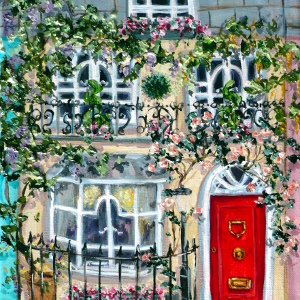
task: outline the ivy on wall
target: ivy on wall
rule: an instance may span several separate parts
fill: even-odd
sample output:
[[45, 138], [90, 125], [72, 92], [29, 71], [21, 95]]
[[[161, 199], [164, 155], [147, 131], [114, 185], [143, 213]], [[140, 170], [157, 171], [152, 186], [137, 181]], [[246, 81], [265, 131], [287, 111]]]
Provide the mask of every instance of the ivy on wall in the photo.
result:
[[[34, 106], [45, 103], [45, 97], [55, 97], [55, 84], [53, 79], [57, 72], [64, 76], [71, 76], [78, 66], [74, 67], [71, 62], [77, 48], [90, 52], [95, 59], [100, 56], [110, 64], [112, 59], [119, 64], [125, 76], [124, 82], [130, 82], [138, 78], [140, 70], [147, 66], [153, 68], [160, 63], [168, 65], [172, 76], [188, 89], [194, 89], [193, 69], [202, 64], [208, 69], [216, 51], [224, 59], [233, 56], [253, 56], [258, 75], [245, 90], [261, 103], [266, 99], [275, 114], [271, 120], [260, 117], [260, 127], [256, 128], [246, 117], [237, 113], [242, 100], [234, 90], [232, 81], [227, 83], [222, 92], [228, 103], [220, 107], [217, 118], [210, 111], [189, 113], [186, 120], [188, 131], [170, 130], [170, 120], [153, 120], [147, 131], [153, 142], [150, 150], [154, 160], [149, 166], [149, 172], [155, 172], [157, 168], [166, 168], [180, 186], [193, 168], [199, 168], [205, 172], [214, 164], [234, 165], [248, 173], [259, 163], [262, 171], [260, 179], [267, 187], [262, 198], [258, 198], [258, 205], [265, 204], [274, 207], [274, 235], [278, 254], [289, 255], [298, 249], [298, 242], [292, 235], [296, 223], [287, 215], [295, 201], [293, 196], [298, 187], [298, 183], [290, 181], [290, 171], [284, 172], [285, 160], [295, 163], [300, 159], [298, 154], [287, 156], [281, 149], [283, 144], [299, 152], [300, 146], [294, 139], [286, 137], [286, 124], [288, 118], [295, 121], [296, 131], [300, 118], [300, 108], [296, 101], [299, 96], [300, 68], [292, 68], [292, 60], [300, 61], [300, 48], [295, 42], [286, 42], [276, 34], [277, 26], [276, 21], [266, 24], [262, 21], [249, 23], [246, 17], [240, 21], [231, 19], [217, 36], [210, 36], [209, 28], [191, 16], [174, 20], [163, 18], [152, 20], [128, 18], [123, 22], [118, 22], [114, 14], [107, 17], [99, 16], [96, 8], [88, 5], [81, 14], [77, 14], [72, 1], [10, 1], [11, 10], [3, 16], [5, 31], [11, 43], [17, 39], [22, 43], [18, 53], [4, 55], [1, 64], [1, 76], [0, 121], [1, 133], [0, 146], [1, 172], [9, 182], [24, 177], [24, 187], [18, 201], [5, 203], [0, 204], [1, 218], [10, 218], [12, 225], [2, 226], [2, 242], [7, 246], [26, 253], [27, 249], [22, 234], [16, 241], [16, 234], [28, 217], [23, 212], [28, 197], [33, 197], [39, 192], [47, 192], [57, 179], [47, 180], [43, 165], [57, 155], [74, 163], [73, 174], [79, 181], [89, 166], [84, 164], [83, 154], [87, 153], [94, 162], [98, 172], [105, 174], [109, 171], [107, 153], [98, 153], [92, 143], [94, 134], [103, 134], [104, 138], [113, 140], [108, 116], [102, 113], [102, 100], [99, 94], [103, 88], [100, 83], [90, 80], [83, 100], [91, 107], [84, 120], [82, 131], [86, 145], [75, 146], [70, 143], [62, 144], [40, 128], [34, 115]], [[296, 82], [298, 91], [286, 115], [284, 94], [276, 99], [275, 89]], [[176, 48], [195, 39], [193, 49], [188, 52], [176, 54], [164, 47], [162, 41], [164, 37], [176, 39]], [[174, 218], [174, 210], [166, 205], [162, 207], [170, 221], [180, 226], [178, 219]], [[262, 76], [262, 71], [267, 71], [268, 79]], [[249, 185], [248, 189], [254, 192], [256, 187]], [[37, 141], [36, 134], [41, 134], [42, 139]], [[167, 203], [172, 195], [167, 193]], [[136, 64], [130, 66], [132, 59]]]

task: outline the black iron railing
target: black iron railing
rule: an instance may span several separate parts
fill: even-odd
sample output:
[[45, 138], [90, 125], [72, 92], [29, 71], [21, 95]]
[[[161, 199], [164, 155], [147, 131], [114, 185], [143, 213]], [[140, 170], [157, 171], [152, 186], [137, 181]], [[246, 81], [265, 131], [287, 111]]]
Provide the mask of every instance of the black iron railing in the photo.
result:
[[[88, 248], [85, 242], [81, 253], [76, 253], [72, 251], [71, 244], [70, 240], [67, 247], [64, 251], [57, 244], [56, 236], [52, 247], [45, 247], [44, 239], [42, 234], [37, 244], [33, 243], [32, 233], [30, 233], [28, 241], [28, 249], [29, 281], [28, 283], [30, 287], [29, 292], [31, 299], [36, 299], [35, 281], [38, 277], [39, 294], [41, 295], [41, 300], [46, 293], [44, 283], [44, 270], [43, 265], [46, 259], [45, 256], [52, 262], [52, 267], [54, 291], [53, 300], [59, 299], [57, 291], [58, 279], [57, 255], [66, 257], [67, 266], [68, 288], [68, 293], [69, 299], [89, 299], [87, 287], [88, 281], [87, 277], [88, 271], [87, 260], [92, 258], [98, 260], [98, 290], [96, 299], [101, 300], [103, 287], [102, 283], [102, 279], [107, 277], [106, 272], [101, 263], [103, 261], [111, 260], [115, 261], [117, 266], [118, 282], [119, 291], [122, 290], [122, 264], [127, 261], [134, 263], [135, 267], [135, 284], [136, 290], [134, 299], [138, 299], [138, 291], [142, 259], [139, 246], [136, 247], [136, 251], [132, 257], [123, 257], [122, 246], [120, 246], [118, 253], [116, 257], [110, 257], [104, 256], [100, 245], [98, 254], [89, 254]], [[147, 267], [152, 269], [152, 296], [153, 300], [157, 299], [156, 292], [158, 282], [157, 277], [159, 273], [157, 269], [162, 265], [156, 262], [165, 261], [164, 267], [167, 267], [167, 271], [163, 273], [167, 278], [167, 291], [169, 300], [172, 300], [174, 289], [175, 272], [173, 268], [173, 259], [183, 257], [181, 267], [186, 269], [183, 275], [185, 280], [177, 279], [176, 281], [180, 282], [182, 291], [189, 289], [188, 297], [181, 297], [186, 300], [196, 299], [196, 280], [194, 280], [193, 288], [191, 282], [191, 278], [188, 262], [188, 258], [191, 254], [194, 261], [194, 277], [196, 278], [197, 245], [194, 238], [190, 248], [188, 241], [184, 252], [174, 254], [170, 243], [167, 254], [159, 256], [156, 252], [156, 243], [151, 248], [152, 255], [149, 258]], [[73, 291], [72, 276], [74, 271], [72, 267], [72, 257], [81, 255], [83, 263], [83, 283], [84, 287], [82, 296]], [[19, 300], [21, 295], [21, 286], [19, 272], [19, 267], [17, 268], [18, 288], [18, 294]], [[124, 299], [122, 293], [120, 292], [120, 300]], [[195, 295], [191, 296], [192, 287]], [[39, 263], [40, 269], [36, 268]], [[185, 282], [183, 286], [181, 282]]]
[[[192, 104], [186, 103], [176, 103], [164, 104], [164, 102], [157, 102], [153, 104], [140, 103], [138, 98], [136, 104], [119, 103], [119, 101], [103, 104], [103, 113], [107, 113], [115, 136], [122, 136], [134, 133], [139, 136], [143, 136], [152, 119], [162, 120], [165, 116], [168, 120], [170, 129], [176, 129], [179, 113], [185, 109], [187, 114], [191, 111], [196, 111], [200, 113], [207, 111], [211, 112], [214, 116], [210, 123], [212, 129], [216, 126], [218, 119], [218, 108], [227, 101], [219, 97], [217, 102], [207, 103], [207, 99], [199, 100]], [[41, 132], [46, 132], [57, 138], [64, 137], [76, 137], [81, 138], [83, 125], [84, 115], [89, 109], [88, 105], [82, 103], [78, 100], [53, 100], [49, 101], [44, 101], [38, 104], [31, 105], [31, 117], [35, 121]], [[261, 117], [266, 121], [271, 120], [272, 113], [278, 104], [266, 100], [262, 101], [257, 101], [253, 100], [242, 101], [236, 110], [241, 119], [249, 119], [255, 127], [260, 127], [260, 123], [259, 118]]]

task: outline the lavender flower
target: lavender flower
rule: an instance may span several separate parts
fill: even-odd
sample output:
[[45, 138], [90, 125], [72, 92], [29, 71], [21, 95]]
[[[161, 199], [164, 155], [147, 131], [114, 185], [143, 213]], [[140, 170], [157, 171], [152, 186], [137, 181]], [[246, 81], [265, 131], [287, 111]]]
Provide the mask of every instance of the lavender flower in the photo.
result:
[[47, 1], [44, 5], [43, 3], [42, 7], [45, 11], [45, 13], [49, 13], [53, 11], [54, 9], [54, 8], [53, 4], [51, 0]]
[[82, 175], [86, 174], [87, 172], [86, 168], [82, 166], [79, 164], [74, 164], [74, 165], [70, 170], [71, 173], [75, 176], [75, 180], [78, 180], [79, 176]]
[[12, 28], [14, 25], [14, 20], [13, 16], [11, 12], [8, 12], [3, 15], [3, 25], [5, 29], [5, 35], [9, 37], [12, 33]]
[[6, 163], [10, 164], [13, 171], [15, 169], [18, 157], [18, 152], [14, 150], [14, 149], [10, 147], [10, 148], [7, 149], [7, 154], [5, 158]]
[[23, 125], [18, 127], [16, 131], [15, 135], [17, 138], [21, 138], [28, 134], [29, 132], [28, 126], [27, 124], [27, 120], [25, 117], [23, 120]]
[[66, 43], [64, 47], [60, 48], [60, 51], [64, 54], [66, 58], [70, 56], [74, 53], [74, 50], [71, 43]]
[[171, 75], [173, 78], [176, 77], [176, 73], [180, 70], [179, 64], [179, 60], [177, 59], [175, 59], [172, 67], [171, 68]]
[[32, 21], [32, 25], [31, 26], [33, 27], [40, 23], [40, 21], [38, 11], [36, 8], [32, 7], [30, 8], [26, 11], [28, 18]]
[[20, 65], [24, 65], [25, 63], [26, 62], [17, 55], [14, 55], [10, 57], [8, 61], [9, 65], [13, 68], [18, 69], [19, 64]]
[[146, 61], [146, 65], [150, 66], [151, 68], [155, 66], [156, 60], [156, 55], [154, 53], [150, 52], [147, 55]]

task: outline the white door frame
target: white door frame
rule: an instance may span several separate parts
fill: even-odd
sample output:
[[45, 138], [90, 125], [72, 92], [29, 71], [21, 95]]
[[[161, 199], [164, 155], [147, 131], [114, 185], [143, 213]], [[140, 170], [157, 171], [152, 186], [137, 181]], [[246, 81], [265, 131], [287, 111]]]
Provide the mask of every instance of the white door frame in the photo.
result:
[[[206, 177], [201, 186], [198, 201], [198, 207], [202, 207], [203, 211], [202, 220], [198, 222], [199, 236], [199, 258], [200, 262], [198, 271], [201, 273], [197, 275], [200, 292], [197, 299], [206, 300], [211, 300], [210, 285], [210, 195], [234, 194], [239, 195], [248, 194], [245, 188], [243, 192], [239, 187], [225, 192], [227, 193], [214, 193], [213, 188], [215, 179], [226, 169], [222, 166], [216, 166]], [[272, 300], [273, 294], [274, 266], [275, 258], [275, 252], [274, 241], [272, 235], [272, 221], [273, 211], [267, 208], [266, 215], [266, 237], [265, 260], [265, 272], [263, 294], [263, 300]], [[257, 193], [251, 193], [251, 195], [260, 194], [264, 187], [260, 186]]]

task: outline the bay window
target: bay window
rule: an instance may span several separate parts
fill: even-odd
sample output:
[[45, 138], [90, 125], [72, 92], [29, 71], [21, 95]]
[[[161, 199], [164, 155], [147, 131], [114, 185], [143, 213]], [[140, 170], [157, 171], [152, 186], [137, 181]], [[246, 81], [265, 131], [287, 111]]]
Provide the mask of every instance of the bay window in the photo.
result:
[[[60, 176], [54, 187], [54, 191], [49, 194], [50, 200], [50, 238], [57, 236], [58, 241], [66, 245], [70, 239], [73, 250], [81, 254], [84, 243], [86, 243], [90, 255], [97, 254], [101, 244], [104, 255], [110, 257], [116, 257], [121, 245], [124, 257], [133, 257], [138, 244], [143, 253], [156, 243], [158, 253], [161, 253], [161, 227], [159, 223], [161, 216], [157, 203], [161, 202], [160, 195], [163, 188], [163, 184], [166, 180], [164, 176], [149, 179], [144, 176], [128, 178], [125, 174], [123, 179], [105, 178], [90, 178], [86, 176], [80, 183], [70, 176]], [[103, 267], [113, 274], [117, 272], [115, 260], [102, 261]], [[88, 271], [97, 273], [99, 261], [88, 258]], [[134, 275], [134, 264], [129, 261], [124, 261], [124, 272]], [[82, 257], [77, 255], [73, 262], [78, 269], [82, 269]], [[141, 168], [136, 165], [136, 160], [132, 160], [130, 164], [134, 169]]]

